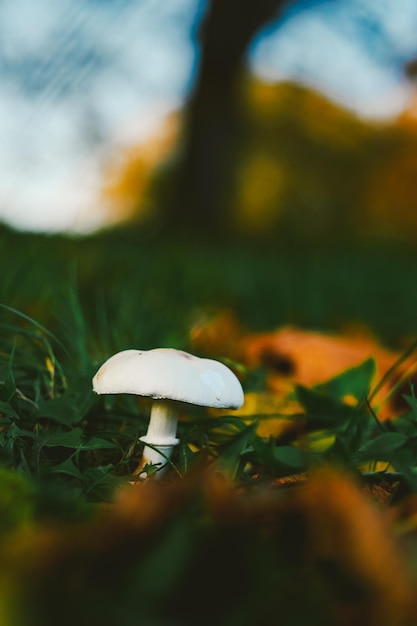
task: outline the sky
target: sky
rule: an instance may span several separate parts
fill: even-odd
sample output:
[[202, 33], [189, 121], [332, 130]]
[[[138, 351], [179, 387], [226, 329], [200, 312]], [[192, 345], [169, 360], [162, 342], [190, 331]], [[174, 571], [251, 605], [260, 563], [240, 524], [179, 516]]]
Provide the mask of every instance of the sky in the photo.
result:
[[[99, 197], [104, 165], [109, 156], [152, 135], [167, 114], [180, 108], [191, 91], [198, 63], [194, 29], [207, 8], [204, 0], [3, 0], [0, 4], [0, 220], [16, 228], [44, 232], [89, 232], [104, 225], [107, 215]], [[404, 78], [403, 65], [417, 54], [417, 2], [413, 0], [319, 0], [299, 0], [288, 8], [281, 20], [264, 28], [252, 42], [248, 62], [252, 71], [267, 81], [294, 79], [319, 89], [330, 97], [365, 117], [389, 117], [401, 111], [411, 96], [412, 85]]]
[[[267, 80], [294, 79], [322, 90], [330, 97], [365, 117], [382, 118], [394, 115], [402, 110], [410, 95], [411, 85], [405, 78], [403, 68], [406, 63], [417, 54], [417, 2], [413, 0], [361, 0], [322, 0], [318, 2], [305, 0], [304, 2], [294, 2], [294, 10], [288, 10], [280, 24], [264, 29], [255, 40], [251, 52], [251, 64], [254, 71]], [[305, 9], [295, 11], [301, 5]]]

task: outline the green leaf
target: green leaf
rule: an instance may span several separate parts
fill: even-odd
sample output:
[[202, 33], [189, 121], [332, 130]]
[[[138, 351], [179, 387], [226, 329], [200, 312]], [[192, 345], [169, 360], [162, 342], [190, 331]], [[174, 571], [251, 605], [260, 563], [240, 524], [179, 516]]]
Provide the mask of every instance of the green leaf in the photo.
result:
[[119, 444], [109, 440], [100, 437], [94, 436], [90, 436], [84, 438], [81, 442], [78, 448], [84, 450], [108, 449], [120, 448]]
[[62, 396], [54, 398], [45, 402], [40, 403], [37, 413], [37, 418], [49, 418], [63, 425], [70, 426], [76, 423], [79, 419], [78, 408], [76, 403], [72, 403], [70, 398]]
[[222, 471], [233, 477], [235, 477], [242, 454], [246, 451], [249, 442], [253, 436], [253, 432], [256, 427], [256, 422], [254, 422], [248, 426], [243, 428], [239, 433], [229, 440], [227, 444], [223, 445], [218, 460], [218, 465], [219, 471]]
[[70, 389], [62, 395], [40, 403], [37, 412], [37, 417], [45, 417], [53, 420], [63, 425], [72, 426], [82, 421], [91, 408], [95, 399], [91, 387], [91, 382], [89, 379], [87, 387], [85, 379], [74, 381]]
[[314, 389], [319, 392], [342, 400], [345, 396], [353, 396], [356, 400], [360, 401], [366, 398], [370, 391], [372, 380], [376, 371], [376, 364], [374, 359], [370, 358], [358, 366], [351, 368], [322, 384], [315, 386]]
[[13, 422], [7, 429], [7, 438], [11, 440], [14, 440], [18, 438], [23, 437], [33, 439], [35, 434], [31, 431], [30, 431], [20, 428], [17, 424]]
[[290, 446], [278, 446], [273, 448], [273, 456], [274, 460], [283, 465], [293, 470], [298, 471], [305, 469], [306, 465], [306, 457], [305, 453], [301, 450], [297, 448]]
[[143, 466], [142, 472], [146, 474], [147, 477], [153, 476], [154, 475], [158, 472], [159, 466], [151, 463], [145, 463], [144, 468]]
[[81, 480], [83, 477], [82, 473], [72, 460], [72, 456], [66, 459], [66, 460], [59, 464], [54, 466], [52, 470], [51, 469], [52, 473], [61, 473]]
[[348, 405], [333, 397], [326, 395], [315, 390], [310, 389], [301, 385], [297, 385], [295, 390], [297, 399], [305, 409], [308, 417], [317, 421], [317, 426], [328, 426], [330, 421], [335, 425], [339, 424], [349, 417], [353, 415], [356, 411], [355, 407]]
[[412, 353], [416, 351], [417, 347], [417, 339], [412, 342], [412, 343], [400, 356], [379, 381], [375, 388], [372, 391], [369, 396], [370, 402], [376, 395], [380, 390], [395, 373], [404, 361], [410, 357]]
[[405, 400], [411, 409], [414, 420], [417, 420], [417, 399], [414, 394], [414, 385], [410, 384], [411, 390], [411, 395], [406, 394], [402, 394], [403, 399]]
[[63, 396], [57, 397], [40, 404], [37, 413], [37, 417], [48, 418], [66, 426], [71, 426], [80, 422], [85, 416], [92, 403], [88, 404], [82, 404], [83, 399], [78, 397], [77, 394], [69, 393]]
[[3, 417], [4, 416], [10, 417], [16, 420], [19, 420], [19, 416], [16, 411], [12, 408], [10, 404], [7, 402], [0, 401], [0, 415], [1, 413]]
[[396, 417], [393, 426], [395, 427], [395, 431], [402, 433], [405, 435], [412, 436], [416, 434], [416, 415], [413, 411], [406, 413], [402, 414], [398, 417]]
[[110, 465], [106, 466], [90, 467], [83, 472], [83, 479], [85, 484], [84, 489], [84, 497], [88, 494], [95, 499], [104, 500], [108, 499], [115, 489], [126, 483], [126, 479], [124, 477], [116, 476], [114, 474], [114, 466]]
[[63, 447], [75, 449], [79, 448], [80, 446], [83, 435], [83, 432], [81, 428], [75, 428], [65, 432], [60, 431], [52, 433], [48, 433], [41, 442], [43, 446], [50, 447]]
[[404, 433], [388, 432], [380, 435], [363, 445], [359, 450], [360, 455], [374, 459], [385, 460], [391, 455], [391, 453], [397, 450], [406, 444], [409, 438]]
[[94, 436], [86, 436], [83, 432], [81, 428], [77, 427], [69, 431], [52, 433], [44, 438], [42, 445], [48, 447], [64, 447], [79, 450], [88, 450], [118, 448], [118, 444], [103, 438]]

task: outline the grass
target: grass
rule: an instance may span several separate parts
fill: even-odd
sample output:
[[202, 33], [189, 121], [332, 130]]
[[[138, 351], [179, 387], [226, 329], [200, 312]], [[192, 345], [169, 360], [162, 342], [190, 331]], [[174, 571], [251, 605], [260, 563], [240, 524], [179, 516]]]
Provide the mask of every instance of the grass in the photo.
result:
[[[287, 624], [339, 624], [333, 613], [340, 600], [315, 564], [298, 553], [293, 564], [281, 539], [272, 531], [270, 554], [262, 506], [255, 505], [253, 517], [235, 499], [235, 490], [247, 497], [286, 478], [326, 467], [343, 468], [344, 476], [369, 480], [381, 466], [390, 471], [384, 476], [412, 495], [417, 489], [417, 403], [412, 386], [406, 398], [408, 410], [388, 423], [381, 423], [367, 406], [374, 364], [371, 360], [331, 381], [326, 387], [311, 389], [299, 387], [293, 391], [303, 408], [302, 420], [307, 426], [288, 440], [264, 439], [257, 434], [257, 417], [243, 421], [232, 414], [218, 418], [200, 408], [190, 408], [180, 426], [181, 443], [173, 456], [174, 469], [168, 476], [165, 501], [151, 486], [149, 500], [160, 514], [131, 527], [123, 516], [111, 519], [113, 533], [98, 516], [123, 486], [127, 487], [142, 452], [137, 438], [146, 432], [149, 406], [132, 397], [93, 395], [91, 377], [109, 355], [126, 348], [174, 347], [188, 349], [190, 327], [201, 314], [231, 307], [248, 330], [270, 329], [288, 323], [324, 330], [336, 330], [353, 323], [365, 324], [387, 344], [400, 347], [417, 335], [417, 259], [411, 249], [386, 243], [362, 243], [315, 247], [282, 239], [261, 244], [239, 241], [217, 243], [161, 240], [154, 236], [123, 229], [83, 239], [17, 234], [4, 228], [0, 233], [0, 253], [4, 269], [0, 289], [0, 483], [0, 526], [5, 564], [16, 532], [32, 536], [29, 554], [19, 538], [13, 559], [15, 587], [2, 590], [6, 606], [27, 581], [34, 594], [26, 599], [34, 612], [21, 618], [25, 624], [40, 623], [129, 624], [140, 611], [146, 626], [191, 623], [199, 603], [187, 595], [185, 585], [204, 572], [204, 585], [210, 585], [207, 572], [212, 576], [213, 591], [207, 596], [199, 592], [200, 603], [212, 607], [199, 615], [198, 623], [237, 624], [268, 623], [280, 613], [272, 603], [272, 588], [279, 587]], [[49, 560], [36, 581], [26, 561], [37, 564], [37, 548], [44, 555], [56, 549], [56, 562], [68, 570], [66, 576], [59, 575], [52, 586], [62, 605], [47, 590], [57, 572]], [[211, 468], [231, 482], [234, 490], [224, 496], [221, 486], [197, 489], [192, 477]], [[356, 609], [370, 610], [371, 585], [366, 577], [352, 592]], [[345, 571], [345, 560], [334, 557], [342, 582], [338, 594], [355, 585], [355, 569]], [[277, 509], [290, 526], [295, 504], [271, 496], [269, 511]], [[39, 529], [66, 522], [48, 546], [39, 547]], [[100, 561], [121, 579], [116, 585], [103, 578], [102, 587], [87, 576], [97, 576]], [[297, 608], [289, 601], [290, 585], [300, 578], [306, 606]], [[139, 550], [135, 558], [126, 557], [124, 542], [113, 544], [118, 528]], [[245, 377], [245, 391], [262, 388], [262, 371]], [[100, 551], [88, 533], [103, 533], [107, 548]], [[75, 548], [73, 554], [63, 550], [68, 532]], [[240, 577], [240, 568], [250, 566], [257, 573]], [[175, 608], [171, 589], [175, 589], [183, 609]], [[92, 546], [85, 559], [79, 551], [90, 540]], [[311, 541], [300, 529], [292, 540]], [[172, 495], [185, 506], [168, 508]], [[148, 538], [152, 549], [141, 548], [142, 535]], [[299, 511], [296, 523], [305, 524], [307, 519]], [[226, 559], [231, 559], [229, 575], [224, 570]], [[87, 589], [73, 582], [80, 576]], [[346, 396], [356, 400], [346, 405]]]

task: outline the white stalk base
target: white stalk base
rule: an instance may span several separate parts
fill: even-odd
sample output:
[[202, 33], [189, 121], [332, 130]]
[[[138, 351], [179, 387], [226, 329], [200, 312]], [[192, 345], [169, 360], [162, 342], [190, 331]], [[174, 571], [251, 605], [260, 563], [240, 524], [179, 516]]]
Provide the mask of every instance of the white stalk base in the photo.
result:
[[177, 420], [178, 416], [176, 404], [165, 400], [160, 400], [153, 403], [147, 434], [141, 437], [140, 441], [151, 445], [145, 445], [143, 452], [142, 461], [136, 472], [140, 478], [147, 478], [147, 473], [142, 471], [146, 464], [151, 464], [155, 465], [159, 468], [156, 474], [157, 477], [161, 477], [169, 464], [173, 448], [180, 442], [176, 436]]
[[[158, 469], [156, 476], [158, 477], [162, 476], [169, 464], [169, 460], [171, 457], [174, 446], [178, 443], [177, 439], [174, 444], [166, 445], [159, 445], [151, 448], [150, 446], [145, 446], [143, 452], [142, 461], [140, 466], [142, 470], [138, 477], [142, 478], [146, 478], [147, 476], [146, 472], [143, 472], [143, 467], [147, 464], [157, 465]], [[142, 437], [140, 441], [146, 441], [146, 437]]]

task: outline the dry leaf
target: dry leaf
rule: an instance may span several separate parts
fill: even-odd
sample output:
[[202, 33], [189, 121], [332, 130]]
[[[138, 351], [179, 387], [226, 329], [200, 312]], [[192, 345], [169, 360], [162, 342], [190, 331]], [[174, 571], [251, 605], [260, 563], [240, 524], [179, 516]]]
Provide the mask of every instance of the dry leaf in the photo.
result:
[[[378, 370], [373, 383], [375, 386], [400, 357], [401, 353], [384, 347], [365, 329], [349, 330], [344, 334], [324, 333], [288, 326], [266, 333], [252, 333], [245, 330], [238, 322], [231, 311], [227, 310], [213, 318], [195, 326], [191, 333], [191, 341], [195, 349], [199, 349], [209, 354], [221, 354], [239, 361], [249, 368], [264, 367], [267, 372], [267, 388], [282, 399], [286, 397], [295, 384], [311, 386], [325, 382], [349, 368], [359, 365], [369, 358], [374, 358]], [[390, 402], [384, 402], [392, 388], [410, 367], [410, 374], [415, 366], [410, 358], [405, 363], [401, 364], [393, 377], [383, 386], [373, 402], [375, 408], [382, 402], [379, 418], [387, 418], [405, 407], [399, 390]]]

